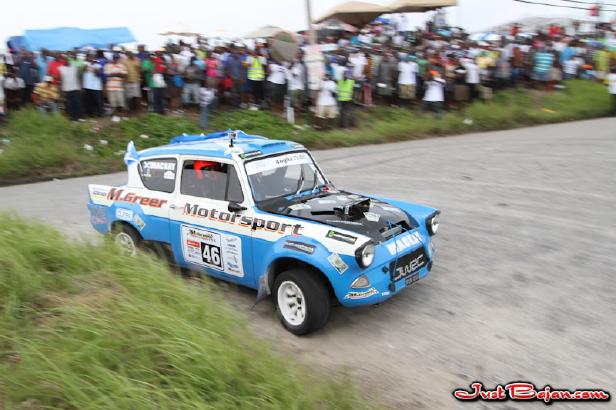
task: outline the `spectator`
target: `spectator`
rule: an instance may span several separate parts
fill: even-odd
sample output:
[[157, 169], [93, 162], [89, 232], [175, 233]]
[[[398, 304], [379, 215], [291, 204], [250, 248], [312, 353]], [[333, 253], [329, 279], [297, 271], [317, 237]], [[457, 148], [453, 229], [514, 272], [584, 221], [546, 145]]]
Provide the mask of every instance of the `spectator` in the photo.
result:
[[334, 120], [337, 116], [337, 112], [336, 101], [333, 95], [336, 93], [337, 89], [336, 83], [332, 80], [330, 75], [326, 74], [324, 79], [321, 84], [320, 90], [318, 94], [316, 109], [316, 116], [318, 120], [317, 125], [321, 128], [330, 128], [327, 120]]
[[31, 102], [31, 95], [35, 85], [39, 82], [38, 66], [37, 65], [33, 58], [33, 54], [25, 50], [21, 50], [19, 59], [16, 65], [17, 74], [23, 81], [25, 86], [22, 90], [22, 104], [26, 104]]
[[0, 66], [0, 121], [3, 121], [5, 117], [6, 113], [5, 100], [4, 83], [5, 79], [4, 72]]
[[181, 73], [180, 69], [180, 65], [177, 58], [177, 55], [173, 55], [171, 62], [167, 65], [167, 74], [168, 78], [167, 89], [169, 100], [169, 108], [172, 110], [176, 110], [180, 108], [182, 90], [184, 83]]
[[144, 91], [147, 93], [148, 109], [153, 112], [153, 75], [155, 71], [155, 67], [152, 58], [149, 54], [145, 54], [141, 64], [141, 71], [144, 82]]
[[118, 53], [115, 53], [112, 58], [112, 62], [106, 64], [104, 69], [106, 80], [107, 99], [114, 115], [118, 114], [118, 111], [122, 112], [126, 108], [124, 90], [124, 82], [127, 75], [127, 70], [125, 65], [120, 62]]
[[353, 127], [355, 126], [355, 122], [353, 110], [353, 95], [355, 82], [353, 79], [353, 72], [347, 71], [343, 80], [338, 81], [337, 88], [339, 107], [339, 124], [340, 128]]
[[33, 94], [36, 95], [38, 103], [38, 108], [40, 112], [45, 113], [49, 112], [52, 113], [58, 113], [58, 107], [57, 103], [59, 99], [59, 94], [57, 86], [53, 82], [53, 77], [49, 76], [44, 76], [44, 81], [37, 84], [33, 90]]
[[550, 80], [551, 82], [551, 77], [550, 77], [554, 59], [554, 56], [551, 52], [547, 51], [545, 47], [541, 47], [535, 55], [534, 62], [534, 67], [533, 72], [535, 81], [539, 82], [543, 84], [546, 89], [549, 85]]
[[132, 113], [136, 113], [140, 111], [141, 91], [141, 62], [139, 58], [135, 57], [131, 51], [127, 51], [125, 60], [123, 62], [126, 69], [126, 79], [125, 88], [129, 111]]
[[267, 79], [270, 92], [270, 100], [273, 111], [282, 114], [283, 102], [286, 95], [287, 86], [286, 88], [287, 68], [274, 59], [272, 59], [268, 67], [269, 75]]
[[399, 93], [400, 99], [407, 101], [415, 99], [416, 93], [416, 80], [418, 67], [414, 57], [410, 56], [406, 56], [398, 65], [398, 73], [399, 71], [398, 81]]
[[464, 68], [466, 71], [466, 83], [469, 89], [470, 100], [473, 101], [479, 96], [479, 91], [480, 79], [479, 68], [475, 62], [474, 58], [467, 58], [464, 62]]
[[85, 111], [86, 115], [93, 117], [102, 117], [104, 112], [103, 99], [102, 65], [97, 62], [92, 54], [89, 54], [86, 58], [86, 63], [84, 67], [83, 78], [84, 99]]
[[218, 69], [219, 65], [219, 61], [213, 53], [209, 53], [207, 58], [205, 62], [206, 68], [207, 84], [208, 88], [216, 90], [218, 89], [219, 79], [219, 74]]
[[232, 81], [231, 86], [231, 104], [238, 108], [241, 104], [241, 96], [243, 91], [244, 85], [245, 70], [243, 66], [243, 60], [238, 47], [232, 47], [231, 52], [227, 59], [226, 66], [226, 76]]
[[394, 105], [394, 82], [396, 77], [395, 75], [398, 66], [393, 55], [391, 54], [387, 54], [384, 60], [379, 64], [377, 80], [378, 94], [382, 97], [383, 101], [391, 105]]
[[76, 121], [81, 119], [81, 104], [80, 97], [81, 87], [79, 79], [79, 70], [73, 61], [60, 67], [59, 68], [61, 87], [65, 100], [65, 107], [68, 115], [71, 121]]
[[266, 58], [254, 51], [253, 51], [250, 56], [246, 59], [245, 64], [247, 68], [247, 77], [250, 88], [252, 90], [253, 100], [253, 108], [256, 109], [263, 103], [264, 94], [263, 83], [265, 79], [265, 72]]
[[196, 57], [192, 56], [190, 62], [184, 71], [184, 85], [182, 97], [183, 102], [185, 105], [196, 104], [200, 104], [200, 88], [203, 77], [202, 70], [196, 63]]
[[441, 117], [441, 113], [444, 100], [444, 91], [445, 81], [437, 70], [432, 70], [427, 73], [426, 92], [423, 100], [424, 102], [424, 110], [431, 110], [439, 118]]
[[4, 82], [4, 87], [6, 94], [6, 101], [7, 107], [9, 111], [14, 110], [19, 110], [22, 105], [25, 83], [23, 79], [16, 76], [16, 74], [11, 70], [8, 75]]
[[207, 82], [202, 80], [202, 85], [200, 88], [200, 119], [199, 124], [201, 129], [207, 129], [209, 121], [209, 108], [215, 98], [215, 90], [207, 87]]
[[305, 67], [301, 60], [301, 55], [298, 55], [295, 59], [288, 73], [289, 88], [291, 96], [291, 105], [297, 110], [301, 109], [304, 101], [304, 93], [306, 86], [306, 72]]
[[563, 69], [564, 79], [570, 79], [577, 78], [579, 70], [580, 64], [578, 59], [574, 53], [563, 64]]
[[608, 89], [612, 99], [612, 115], [616, 116], [616, 67], [614, 64], [611, 68], [610, 73], [607, 77]]
[[149, 86], [152, 90], [153, 112], [164, 115], [165, 111], [164, 99], [165, 99], [166, 82], [163, 74], [166, 68], [166, 67], [162, 61], [162, 57], [158, 54], [153, 59], [152, 64], [153, 62], [154, 71], [151, 77], [151, 83]]

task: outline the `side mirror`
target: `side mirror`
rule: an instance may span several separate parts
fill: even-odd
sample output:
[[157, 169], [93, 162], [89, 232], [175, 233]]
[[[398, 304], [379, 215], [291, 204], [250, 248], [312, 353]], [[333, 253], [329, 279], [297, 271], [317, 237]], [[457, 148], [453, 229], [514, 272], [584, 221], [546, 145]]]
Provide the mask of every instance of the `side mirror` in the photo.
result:
[[247, 209], [247, 208], [243, 206], [236, 202], [229, 202], [228, 209], [229, 212], [234, 213], [238, 213]]

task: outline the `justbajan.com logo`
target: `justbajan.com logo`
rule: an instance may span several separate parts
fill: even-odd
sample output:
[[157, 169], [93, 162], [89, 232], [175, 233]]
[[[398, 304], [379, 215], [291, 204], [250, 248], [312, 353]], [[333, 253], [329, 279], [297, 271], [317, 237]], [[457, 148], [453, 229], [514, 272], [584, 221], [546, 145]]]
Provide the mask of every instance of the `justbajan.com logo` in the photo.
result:
[[498, 385], [493, 389], [486, 388], [482, 382], [474, 382], [470, 384], [470, 390], [460, 388], [453, 391], [453, 396], [460, 401], [475, 401], [480, 400], [488, 402], [493, 401], [506, 401], [510, 400], [519, 402], [526, 401], [539, 401], [548, 405], [560, 401], [591, 402], [609, 402], [611, 399], [610, 393], [602, 389], [580, 389], [572, 390], [557, 388], [547, 385], [539, 390], [533, 383], [519, 381], [521, 382], [512, 382], [505, 385]]

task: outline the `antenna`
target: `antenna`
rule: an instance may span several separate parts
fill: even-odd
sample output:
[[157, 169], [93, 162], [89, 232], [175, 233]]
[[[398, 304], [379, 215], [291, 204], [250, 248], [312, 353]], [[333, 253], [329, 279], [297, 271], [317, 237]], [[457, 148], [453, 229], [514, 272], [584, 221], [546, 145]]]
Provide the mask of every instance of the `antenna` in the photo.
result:
[[230, 141], [229, 143], [229, 147], [234, 147], [234, 140], [236, 137], [236, 131], [232, 131], [230, 130], [228, 134], [229, 136]]

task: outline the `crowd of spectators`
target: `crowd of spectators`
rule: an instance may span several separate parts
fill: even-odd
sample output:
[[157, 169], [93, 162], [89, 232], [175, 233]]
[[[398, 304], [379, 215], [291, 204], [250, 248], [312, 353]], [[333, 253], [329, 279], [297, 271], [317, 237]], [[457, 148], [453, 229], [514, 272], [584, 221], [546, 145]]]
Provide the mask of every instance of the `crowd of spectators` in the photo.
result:
[[[509, 34], [481, 41], [472, 41], [462, 29], [446, 26], [443, 12], [437, 12], [424, 29], [408, 30], [405, 20], [373, 22], [355, 33], [338, 31], [319, 32], [319, 42], [325, 52], [322, 70], [323, 77], [314, 88], [309, 85], [308, 70], [301, 46], [292, 62], [277, 61], [268, 42], [258, 42], [250, 48], [239, 41], [212, 46], [206, 42], [170, 44], [161, 49], [149, 52], [143, 45], [133, 52], [113, 45], [106, 50], [42, 51], [35, 53], [24, 50], [0, 56], [0, 117], [29, 104], [35, 104], [41, 112], [57, 112], [62, 108], [71, 120], [78, 121], [88, 117], [112, 116], [115, 120], [147, 110], [154, 113], [200, 111], [200, 126], [207, 129], [209, 113], [222, 106], [256, 110], [269, 109], [284, 115], [290, 109], [298, 112], [314, 112], [319, 127], [330, 127], [336, 118], [340, 127], [354, 126], [354, 107], [381, 104], [400, 106], [419, 106], [440, 116], [444, 110], [454, 110], [472, 101], [490, 99], [494, 92], [505, 88], [522, 86], [551, 90], [563, 88], [563, 80], [579, 78], [604, 82], [613, 98], [616, 115], [616, 34], [611, 26], [602, 25], [591, 35], [580, 35], [554, 26], [533, 35], [522, 33], [515, 24]], [[306, 45], [305, 37], [300, 36], [300, 46]]]

